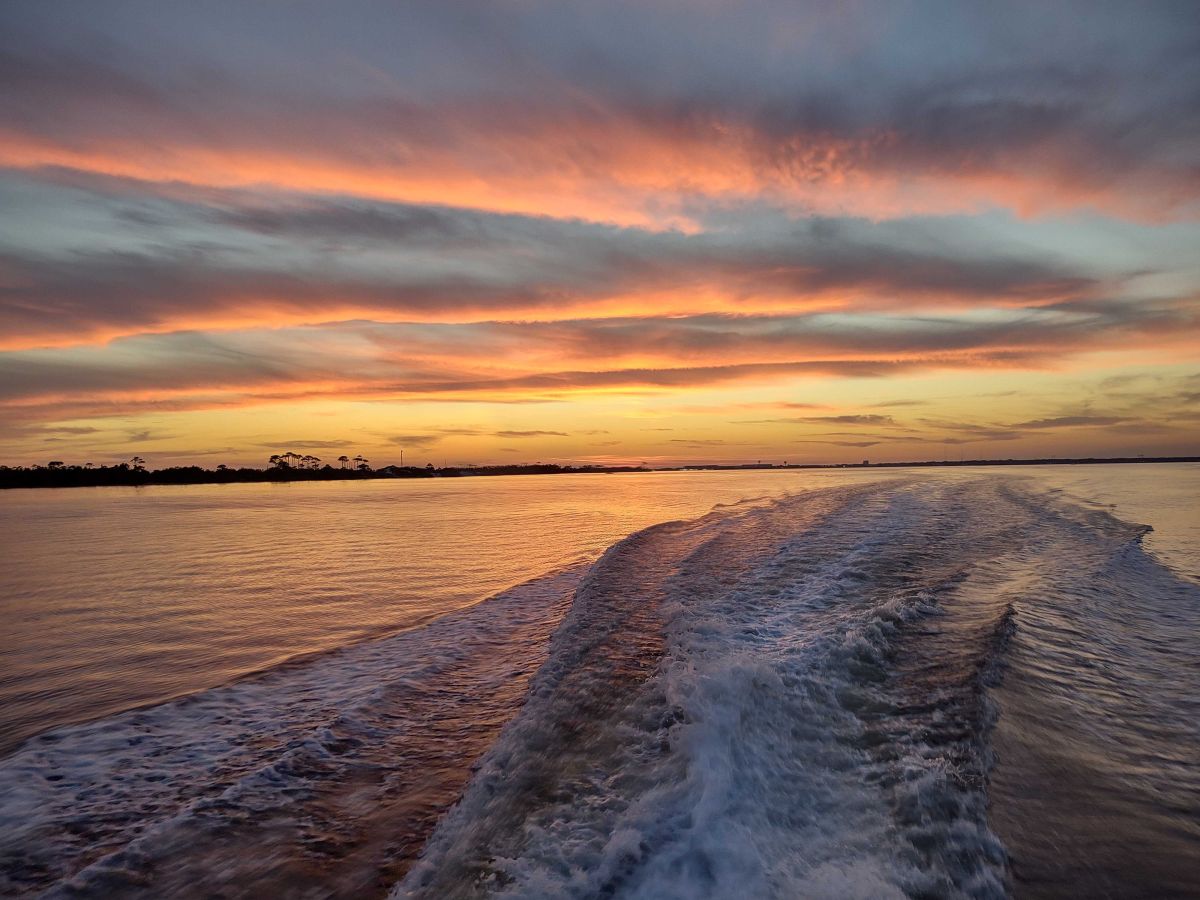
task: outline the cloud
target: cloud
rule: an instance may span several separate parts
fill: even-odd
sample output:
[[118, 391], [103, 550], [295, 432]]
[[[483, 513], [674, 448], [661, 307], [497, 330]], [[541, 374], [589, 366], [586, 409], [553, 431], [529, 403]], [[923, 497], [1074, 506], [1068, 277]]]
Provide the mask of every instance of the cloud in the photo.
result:
[[378, 5], [340, 18], [312, 4], [292, 8], [290, 19], [229, 3], [206, 6], [205, 15], [171, 6], [115, 8], [85, 31], [38, 3], [5, 11], [8, 50], [0, 60], [1, 112], [9, 130], [3, 158], [9, 165], [69, 164], [168, 181], [317, 187], [330, 192], [423, 200], [445, 196], [465, 206], [630, 222], [679, 222], [697, 196], [727, 202], [774, 196], [802, 209], [854, 208], [875, 216], [899, 209], [958, 210], [1000, 205], [1028, 212], [1096, 207], [1153, 217], [1188, 211], [1195, 184], [1196, 23], [1183, 6], [1020, 5], [1000, 20], [984, 8], [897, 8], [894, 4], [708, 6], [702, 16], [682, 16], [676, 2], [625, 3], [598, 9], [580, 3], [470, 4], [453, 17], [421, 4]]
[[38, 429], [45, 433], [78, 436], [99, 433], [101, 429], [89, 426], [44, 426]]
[[[120, 339], [103, 346], [0, 352], [0, 408], [13, 423], [59, 420], [142, 410], [214, 409], [251, 402], [292, 402], [324, 396], [361, 399], [496, 400], [544, 401], [589, 391], [675, 391], [703, 386], [788, 378], [880, 378], [903, 373], [1059, 366], [1073, 354], [1141, 345], [1160, 355], [1175, 342], [1185, 347], [1200, 320], [1200, 309], [1185, 302], [1130, 302], [1077, 311], [1026, 309], [980, 317], [971, 313], [924, 316], [839, 313], [617, 317], [549, 322], [402, 323], [389, 325], [355, 322], [318, 328], [264, 329], [222, 333], [185, 332]], [[800, 424], [896, 425], [885, 413], [799, 417], [790, 420]], [[448, 426], [439, 433], [480, 433], [479, 428]]]
[[438, 443], [443, 439], [443, 435], [439, 434], [429, 434], [415, 433], [411, 434], [394, 435], [387, 438], [389, 443], [403, 447], [411, 447], [421, 449], [430, 447]]
[[254, 446], [270, 449], [296, 448], [305, 449], [341, 449], [353, 446], [354, 442], [341, 440], [297, 439], [293, 440], [267, 441], [255, 443]]
[[809, 443], [822, 444], [835, 446], [865, 448], [876, 446], [884, 442], [878, 440], [874, 441], [851, 441], [829, 440], [807, 439], [796, 441], [796, 443]]
[[[961, 222], [873, 222], [855, 218], [801, 220], [747, 211], [746, 218], [716, 231], [687, 234], [376, 201], [222, 191], [159, 197], [156, 185], [77, 174], [69, 187], [33, 174], [0, 173], [0, 201], [39, 226], [0, 244], [0, 266], [7, 288], [0, 295], [0, 322], [9, 347], [98, 340], [134, 333], [326, 322], [350, 319], [461, 321], [482, 318], [551, 318], [688, 302], [671, 313], [717, 310], [739, 314], [779, 310], [781, 306], [842, 307], [849, 296], [862, 311], [913, 304], [957, 307], [993, 303], [1019, 306], [1089, 299], [1118, 288], [1126, 274], [1093, 271], [1094, 264], [1074, 262], [1035, 250], [998, 245], [990, 233], [975, 234]], [[696, 332], [692, 349], [702, 353], [711, 334]], [[94, 223], [84, 237], [69, 226], [76, 220]]]
[[[444, 404], [446, 427], [410, 425], [415, 434], [376, 436], [427, 447], [451, 438], [554, 440], [634, 400], [690, 433], [689, 416], [773, 415], [831, 441], [900, 443], [928, 431], [946, 442], [1068, 440], [1070, 428], [1103, 427], [1116, 436], [1143, 421], [1182, 421], [1200, 383], [1127, 381], [1073, 395], [1070, 379], [1087, 369], [1190, 366], [1196, 358], [1200, 295], [1197, 141], [1200, 136], [1200, 19], [1177, 5], [1013, 4], [1000, 17], [980, 6], [898, 8], [894, 3], [715, 5], [685, 16], [676, 0], [494, 4], [363, 4], [352, 13], [304, 0], [279, 10], [220, 0], [208, 5], [118, 3], [86, 21], [54, 3], [10, 4], [0, 10], [0, 206], [19, 227], [0, 235], [0, 415], [12, 442], [86, 438], [92, 420], [147, 439], [195, 412], [324, 402]], [[1002, 413], [952, 406], [947, 375], [973, 380], [990, 371], [1054, 388], [1032, 408], [1007, 389]], [[558, 403], [562, 418], [539, 419], [534, 408], [498, 422], [461, 403]], [[880, 381], [871, 397], [847, 384], [854, 378]], [[892, 418], [920, 405], [929, 417]]]
[[1042, 429], [1105, 426], [1128, 422], [1128, 418], [1116, 416], [1072, 415], [1038, 419], [1014, 424], [1012, 428]]
[[933, 438], [934, 442], [957, 444], [985, 441], [1000, 441], [1017, 440], [1026, 436], [1024, 431], [1016, 430], [1016, 426], [1001, 426], [978, 422], [966, 422], [927, 417], [918, 420], [921, 427], [932, 430], [936, 433], [948, 431], [958, 433], [960, 437], [950, 437], [942, 434]]
[[124, 440], [130, 443], [141, 443], [162, 440], [171, 437], [171, 435], [165, 435], [147, 430], [128, 431]]
[[794, 420], [812, 424], [838, 424], [875, 426], [896, 424], [891, 416], [874, 414], [855, 414], [853, 415], [842, 415], [811, 417], [804, 417]]

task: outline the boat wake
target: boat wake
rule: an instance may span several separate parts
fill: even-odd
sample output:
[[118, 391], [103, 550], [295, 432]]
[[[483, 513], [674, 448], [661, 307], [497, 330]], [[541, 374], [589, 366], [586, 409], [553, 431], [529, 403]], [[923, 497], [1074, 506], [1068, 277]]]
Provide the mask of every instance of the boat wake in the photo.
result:
[[[661, 525], [615, 546], [589, 573], [518, 718], [504, 734], [393, 897], [881, 898], [886, 897], [1002, 897], [1017, 889], [1013, 866], [1039, 839], [1037, 821], [1006, 816], [1008, 842], [989, 824], [989, 784], [996, 762], [992, 739], [1002, 718], [994, 694], [1027, 616], [1090, 614], [1076, 604], [1078, 590], [1091, 591], [1099, 604], [1122, 578], [1197, 616], [1197, 591], [1142, 553], [1138, 542], [1146, 529], [1039, 494], [1008, 479], [894, 482], [815, 492], [745, 509], [721, 510], [695, 523]], [[1179, 703], [1159, 713], [1158, 753], [1187, 755], [1196, 738], [1195, 704]], [[1182, 872], [1196, 857], [1196, 844], [1177, 840], [1158, 853], [1170, 858], [1159, 873]], [[1055, 687], [1082, 708], [1093, 702], [1089, 686], [1064, 668]], [[1116, 616], [1155, 628], [1153, 603], [1144, 598]], [[1197, 777], [1173, 770], [1194, 815]]]
[[485, 751], [519, 707], [529, 680], [546, 658], [547, 637], [565, 613], [572, 591], [587, 566], [579, 565], [532, 581], [419, 629], [352, 646], [164, 704], [42, 734], [0, 762], [0, 895], [163, 897], [380, 896], [404, 873], [429, 832], [469, 779], [471, 762]]
[[[659, 524], [615, 544], [596, 563], [555, 573], [425, 627], [167, 704], [43, 735], [0, 762], [2, 892], [81, 896], [392, 896], [396, 898], [830, 898], [1054, 896], [1070, 883], [1092, 895], [1187, 896], [1200, 865], [1200, 778], [1192, 756], [1200, 738], [1200, 586], [1177, 577], [1139, 546], [1144, 529], [1015, 478], [889, 480], [718, 507], [700, 520]], [[1089, 778], [1097, 779], [1109, 817], [1096, 827]]]

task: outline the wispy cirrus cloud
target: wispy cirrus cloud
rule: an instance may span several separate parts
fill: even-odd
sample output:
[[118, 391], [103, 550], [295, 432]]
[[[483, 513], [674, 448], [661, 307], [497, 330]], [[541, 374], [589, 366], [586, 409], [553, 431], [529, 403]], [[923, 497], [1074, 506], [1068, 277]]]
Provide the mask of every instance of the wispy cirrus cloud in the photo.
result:
[[1044, 418], [1017, 423], [1011, 426], [1015, 428], [1038, 429], [1073, 427], [1090, 427], [1114, 425], [1130, 422], [1129, 418], [1116, 416], [1077, 415]]
[[441, 434], [410, 433], [390, 436], [386, 439], [388, 443], [402, 447], [429, 448], [440, 442], [446, 436]]

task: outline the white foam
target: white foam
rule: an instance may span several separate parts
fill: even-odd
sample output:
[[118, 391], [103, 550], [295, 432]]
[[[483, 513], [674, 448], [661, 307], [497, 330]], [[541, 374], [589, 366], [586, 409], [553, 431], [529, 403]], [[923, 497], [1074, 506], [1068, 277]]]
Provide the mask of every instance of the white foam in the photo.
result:
[[[917, 891], [985, 897], [1004, 895], [1004, 853], [985, 825], [982, 792], [965, 788], [937, 749], [914, 735], [899, 737], [883, 756], [870, 742], [864, 712], [893, 703], [882, 686], [890, 643], [906, 624], [938, 613], [935, 593], [945, 579], [936, 565], [918, 585], [896, 574], [901, 563], [936, 539], [950, 539], [958, 525], [939, 508], [942, 495], [893, 485], [880, 497], [868, 492], [823, 492], [708, 520], [702, 541], [682, 541], [663, 604], [665, 647], [657, 672], [625, 700], [609, 734], [574, 754], [560, 785], [543, 788], [561, 752], [550, 739], [555, 717], [570, 713], [554, 703], [530, 704], [502, 739], [464, 799], [429, 845], [424, 862], [397, 889], [395, 896], [627, 897], [686, 898], [831, 896], [886, 897]], [[549, 794], [518, 817], [512, 814], [533, 784]], [[633, 547], [625, 565], [639, 565]], [[595, 690], [608, 687], [597, 674]]]
[[165, 704], [43, 734], [0, 762], [0, 844], [4, 860], [0, 891], [7, 895], [69, 883], [77, 889], [114, 881], [135, 885], [149, 867], [171, 857], [171, 865], [184, 870], [189, 856], [234, 880], [255, 866], [282, 864], [281, 860], [254, 859], [254, 847], [219, 851], [199, 832], [253, 819], [260, 812], [300, 819], [314, 786], [360, 767], [389, 765], [391, 776], [420, 761], [386, 760], [387, 748], [402, 739], [411, 750], [429, 727], [404, 698], [417, 691], [454, 693], [461, 702], [475, 696], [480, 717], [504, 713], [487, 707], [490, 696], [529, 676], [544, 657], [546, 636], [561, 615], [585, 567], [581, 565], [546, 576], [416, 630], [356, 645]]

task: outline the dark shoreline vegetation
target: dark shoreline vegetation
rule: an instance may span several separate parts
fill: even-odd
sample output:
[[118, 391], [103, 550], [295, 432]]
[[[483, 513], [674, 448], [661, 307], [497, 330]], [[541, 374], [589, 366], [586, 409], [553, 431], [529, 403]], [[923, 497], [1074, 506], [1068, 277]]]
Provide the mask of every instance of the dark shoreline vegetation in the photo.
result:
[[1162, 457], [990, 459], [827, 464], [778, 464], [766, 463], [694, 465], [654, 468], [643, 466], [577, 466], [550, 464], [448, 467], [386, 466], [374, 470], [365, 465], [355, 468], [273, 466], [265, 469], [220, 466], [211, 470], [196, 466], [181, 466], [150, 470], [140, 461], [99, 467], [70, 465], [55, 461], [43, 466], [0, 466], [0, 489], [162, 485], [311, 482], [326, 481], [355, 481], [381, 479], [520, 475], [601, 474], [663, 471], [705, 471], [995, 466], [1118, 464], [1200, 462], [1200, 456]]

